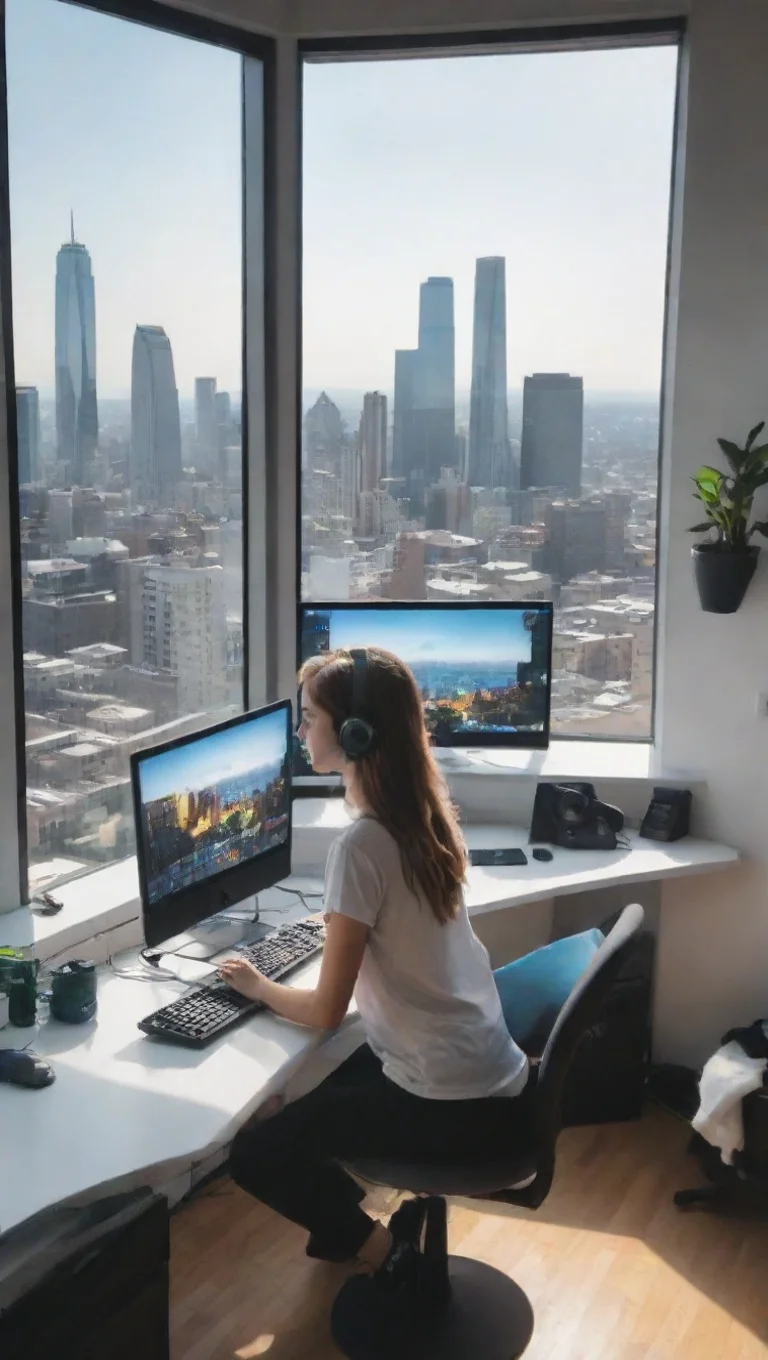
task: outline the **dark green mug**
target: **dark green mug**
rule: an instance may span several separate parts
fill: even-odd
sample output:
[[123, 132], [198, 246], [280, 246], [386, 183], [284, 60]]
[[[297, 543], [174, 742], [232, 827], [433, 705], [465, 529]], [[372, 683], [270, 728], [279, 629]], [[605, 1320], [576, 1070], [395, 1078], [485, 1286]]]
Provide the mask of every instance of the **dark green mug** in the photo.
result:
[[9, 1000], [9, 1022], [19, 1027], [29, 1027], [35, 1024], [37, 1016], [37, 975], [39, 964], [38, 960], [17, 959], [12, 961], [9, 971], [4, 968], [3, 990], [7, 992]]
[[93, 962], [84, 960], [72, 960], [52, 970], [51, 975], [50, 1002], [50, 1011], [51, 1017], [64, 1023], [73, 1024], [85, 1023], [95, 1016], [97, 1008], [97, 998], [96, 969]]

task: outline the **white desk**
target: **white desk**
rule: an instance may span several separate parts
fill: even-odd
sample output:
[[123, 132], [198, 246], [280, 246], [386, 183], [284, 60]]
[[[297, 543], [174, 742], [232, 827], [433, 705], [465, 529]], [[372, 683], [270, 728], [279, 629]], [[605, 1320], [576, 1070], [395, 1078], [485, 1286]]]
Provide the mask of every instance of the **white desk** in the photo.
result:
[[550, 847], [554, 858], [549, 862], [539, 862], [532, 859], [526, 831], [502, 826], [467, 826], [463, 828], [469, 848], [519, 847], [528, 855], [528, 865], [509, 868], [471, 868], [468, 877], [468, 907], [473, 916], [561, 896], [612, 887], [620, 884], [639, 883], [709, 872], [735, 864], [740, 858], [736, 850], [715, 842], [689, 837], [667, 845], [643, 839], [633, 832], [626, 833], [631, 848], [612, 851], [573, 851]]
[[[104, 970], [100, 979], [98, 1018], [92, 1024], [74, 1028], [49, 1021], [35, 1037], [32, 1031], [8, 1028], [0, 1032], [2, 1046], [26, 1045], [32, 1037], [35, 1051], [52, 1059], [58, 1078], [52, 1086], [35, 1092], [0, 1084], [0, 1231], [5, 1231], [43, 1209], [73, 1197], [92, 1197], [102, 1190], [138, 1180], [157, 1185], [229, 1141], [237, 1127], [326, 1041], [326, 1037], [262, 1013], [205, 1050], [195, 1051], [149, 1041], [136, 1030], [138, 1020], [180, 993], [174, 983], [129, 981]], [[687, 839], [668, 847], [641, 840], [631, 851], [581, 852], [555, 850], [553, 861], [506, 869], [471, 869], [467, 896], [472, 915], [497, 911], [574, 892], [722, 869], [738, 860], [737, 851], [715, 843]], [[470, 845], [524, 844], [524, 833], [505, 828], [467, 827]], [[316, 959], [295, 975], [295, 986], [312, 986], [320, 964]], [[271, 905], [284, 907], [291, 900], [276, 892], [262, 896], [265, 918]]]

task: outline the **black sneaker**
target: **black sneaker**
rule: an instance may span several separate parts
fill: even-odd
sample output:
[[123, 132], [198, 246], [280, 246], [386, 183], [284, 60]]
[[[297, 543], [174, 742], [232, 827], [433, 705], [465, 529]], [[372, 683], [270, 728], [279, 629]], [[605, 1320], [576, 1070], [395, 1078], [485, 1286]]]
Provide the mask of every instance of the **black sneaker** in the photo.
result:
[[405, 1290], [411, 1293], [418, 1291], [421, 1265], [421, 1239], [426, 1211], [426, 1201], [422, 1198], [413, 1198], [405, 1201], [391, 1217], [388, 1226], [394, 1240], [386, 1259], [374, 1278], [379, 1285], [391, 1291], [398, 1292]]

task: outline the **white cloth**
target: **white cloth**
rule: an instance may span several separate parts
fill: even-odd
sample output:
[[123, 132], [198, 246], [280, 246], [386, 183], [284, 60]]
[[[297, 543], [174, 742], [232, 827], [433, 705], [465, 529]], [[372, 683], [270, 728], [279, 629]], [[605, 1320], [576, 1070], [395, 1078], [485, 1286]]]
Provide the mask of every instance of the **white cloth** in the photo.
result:
[[732, 1165], [734, 1152], [743, 1150], [744, 1143], [742, 1101], [745, 1096], [762, 1086], [767, 1058], [750, 1058], [739, 1042], [732, 1040], [719, 1049], [705, 1064], [699, 1084], [700, 1107], [692, 1122], [694, 1129], [712, 1145], [720, 1148], [723, 1162]]
[[474, 934], [463, 899], [457, 917], [441, 925], [420, 893], [411, 891], [405, 882], [397, 842], [379, 822], [366, 816], [355, 821], [331, 844], [326, 867], [324, 899], [326, 912], [337, 912], [368, 925], [369, 935], [354, 996], [370, 1046], [382, 1062], [385, 1076], [409, 1092], [427, 1098], [451, 1100], [520, 1094], [528, 1076], [527, 1058], [512, 1040], [505, 1025], [487, 951]]

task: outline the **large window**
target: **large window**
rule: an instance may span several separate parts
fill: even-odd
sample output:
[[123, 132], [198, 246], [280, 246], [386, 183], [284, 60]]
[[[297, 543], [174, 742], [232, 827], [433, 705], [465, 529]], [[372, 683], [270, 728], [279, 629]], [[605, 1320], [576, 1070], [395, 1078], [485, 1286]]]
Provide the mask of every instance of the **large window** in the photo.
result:
[[242, 59], [237, 53], [51, 0], [6, 0], [13, 322], [18, 447], [29, 879], [31, 892], [133, 852], [134, 838], [129, 782], [129, 753], [197, 727], [243, 705], [242, 246]]
[[678, 51], [672, 40], [647, 46], [575, 50], [313, 62], [310, 54], [304, 68], [303, 259], [303, 391], [301, 588], [304, 599], [554, 600], [553, 729], [558, 736], [650, 738], [652, 725], [659, 424], [671, 164]]

